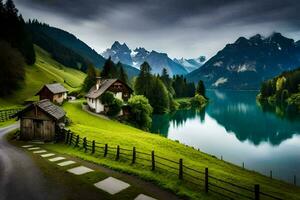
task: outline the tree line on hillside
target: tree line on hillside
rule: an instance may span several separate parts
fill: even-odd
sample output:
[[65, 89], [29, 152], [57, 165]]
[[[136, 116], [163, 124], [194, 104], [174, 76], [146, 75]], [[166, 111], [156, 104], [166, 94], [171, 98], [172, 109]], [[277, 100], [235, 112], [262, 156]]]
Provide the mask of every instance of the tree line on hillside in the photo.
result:
[[92, 62], [70, 49], [61, 44], [57, 41], [47, 35], [45, 31], [48, 26], [49, 28], [49, 24], [41, 23], [37, 20], [29, 20], [27, 24], [28, 29], [31, 33], [33, 42], [51, 54], [52, 58], [64, 65], [68, 67], [77, 69], [86, 72], [89, 65], [92, 65]]
[[284, 72], [280, 75], [272, 79], [266, 81], [262, 83], [260, 91], [260, 95], [259, 93], [258, 98], [261, 102], [266, 102], [270, 104], [277, 105], [281, 105], [286, 108], [285, 104], [286, 105], [290, 106], [288, 108], [296, 107], [299, 113], [300, 111], [300, 68], [290, 71]]
[[[153, 112], [156, 114], [161, 114], [176, 110], [178, 105], [174, 98], [193, 97], [193, 100], [196, 100], [198, 105], [203, 103], [206, 99], [205, 94], [205, 88], [203, 82], [200, 80], [196, 88], [195, 85], [196, 84], [187, 82], [183, 76], [176, 75], [171, 78], [165, 68], [162, 71], [161, 75], [152, 75], [150, 65], [145, 61], [141, 66], [140, 71], [140, 75], [136, 79], [134, 83], [134, 90], [136, 94], [145, 96], [149, 101], [150, 105], [153, 107]], [[199, 100], [199, 96], [204, 97]]]
[[282, 73], [281, 75], [273, 79], [268, 80], [262, 83], [260, 92], [262, 98], [266, 98], [275, 95], [277, 100], [279, 101], [283, 101], [292, 94], [297, 93], [299, 92], [300, 80], [300, 68], [297, 69], [292, 71]]
[[5, 96], [11, 94], [15, 89], [19, 88], [21, 84], [24, 79], [25, 74], [25, 70], [24, 68], [26, 64], [31, 65], [35, 63], [35, 54], [32, 41], [31, 36], [22, 17], [19, 13], [12, 0], [8, 0], [4, 3], [0, 0], [0, 26], [2, 27], [0, 33], [0, 63], [1, 61], [0, 70], [0, 96]]

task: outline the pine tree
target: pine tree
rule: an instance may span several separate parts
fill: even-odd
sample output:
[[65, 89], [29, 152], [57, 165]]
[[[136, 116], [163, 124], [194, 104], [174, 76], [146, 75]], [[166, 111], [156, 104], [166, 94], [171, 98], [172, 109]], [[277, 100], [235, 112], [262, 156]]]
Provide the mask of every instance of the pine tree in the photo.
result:
[[128, 83], [128, 77], [126, 72], [125, 72], [123, 67], [121, 63], [118, 63], [119, 66], [120, 64], [120, 72], [119, 79], [125, 83]]
[[5, 4], [5, 9], [8, 14], [13, 16], [17, 16], [18, 14], [18, 10], [15, 6], [14, 2], [11, 0], [7, 0]]
[[128, 83], [128, 78], [127, 74], [124, 70], [122, 63], [118, 62], [117, 64], [117, 68], [119, 71], [119, 79], [125, 83]]
[[205, 94], [206, 93], [204, 84], [202, 80], [199, 80], [197, 86], [196, 90], [196, 94], [203, 95], [201, 96], [206, 97]]
[[169, 92], [172, 96], [175, 94], [174, 88], [172, 86], [172, 80], [169, 76], [168, 72], [166, 68], [163, 68], [162, 72], [162, 76], [161, 74], [160, 78], [166, 87]]
[[91, 87], [92, 87], [96, 84], [96, 80], [97, 74], [95, 67], [93, 65], [89, 65], [87, 71], [87, 76], [84, 81], [83, 85], [82, 90], [85, 92], [89, 91]]
[[141, 65], [140, 69], [140, 73], [135, 82], [134, 88], [136, 93], [136, 94], [140, 95], [144, 95], [144, 96], [148, 97], [152, 91], [151, 90], [153, 83], [153, 77], [151, 74], [151, 69], [150, 65], [146, 62], [145, 62]]
[[117, 67], [111, 59], [111, 57], [109, 57], [105, 62], [105, 63], [103, 67], [103, 69], [101, 73], [101, 77], [104, 78], [108, 79], [109, 78], [119, 78], [118, 68]]
[[153, 81], [152, 90], [147, 98], [148, 98], [150, 103], [153, 108], [155, 114], [156, 113], [161, 114], [169, 112], [170, 104], [170, 100], [167, 89], [166, 88], [162, 81], [157, 77], [155, 77]]
[[110, 75], [110, 68], [112, 67], [113, 63], [111, 60], [111, 57], [109, 57], [105, 62], [103, 68], [101, 72], [101, 77], [104, 78], [111, 78], [109, 77]]

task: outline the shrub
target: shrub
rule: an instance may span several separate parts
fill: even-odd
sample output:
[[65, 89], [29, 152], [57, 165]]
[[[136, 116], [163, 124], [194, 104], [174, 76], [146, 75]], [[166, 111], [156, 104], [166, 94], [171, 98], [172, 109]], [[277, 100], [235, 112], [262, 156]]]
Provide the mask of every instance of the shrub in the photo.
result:
[[191, 105], [195, 107], [203, 107], [207, 102], [207, 101], [202, 95], [196, 94], [191, 100]]
[[102, 104], [107, 105], [108, 105], [112, 104], [115, 99], [113, 93], [111, 92], [104, 92], [106, 93], [102, 94], [100, 99], [102, 103]]
[[293, 105], [297, 107], [299, 113], [300, 111], [300, 93], [298, 93], [291, 95], [290, 98], [289, 97], [287, 101], [289, 105]]
[[135, 95], [137, 96], [133, 96], [129, 99], [128, 104], [129, 105], [131, 110], [129, 118], [129, 121], [138, 127], [144, 130], [148, 130], [150, 127], [152, 122], [152, 118], [151, 118], [153, 110], [147, 98], [141, 95]]
[[119, 114], [121, 110], [122, 106], [122, 101], [118, 99], [114, 99], [112, 103], [110, 104], [109, 105], [109, 111], [108, 109], [107, 115], [111, 116], [115, 116]]

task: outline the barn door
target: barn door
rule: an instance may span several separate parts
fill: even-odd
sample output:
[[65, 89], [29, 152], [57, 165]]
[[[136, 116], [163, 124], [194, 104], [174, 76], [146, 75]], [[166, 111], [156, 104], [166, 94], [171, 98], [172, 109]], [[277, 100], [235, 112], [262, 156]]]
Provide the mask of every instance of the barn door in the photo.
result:
[[43, 127], [43, 121], [41, 120], [34, 120], [34, 135], [33, 139], [36, 140], [40, 140], [42, 139]]
[[22, 140], [32, 140], [34, 133], [33, 135], [34, 131], [34, 127], [33, 122], [31, 119], [21, 119], [21, 135], [20, 135]]

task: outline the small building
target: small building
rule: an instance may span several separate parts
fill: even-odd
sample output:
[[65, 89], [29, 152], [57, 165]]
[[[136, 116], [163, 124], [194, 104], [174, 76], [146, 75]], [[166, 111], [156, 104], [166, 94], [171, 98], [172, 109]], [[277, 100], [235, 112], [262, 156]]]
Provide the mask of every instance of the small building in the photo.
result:
[[64, 110], [58, 106], [54, 104], [47, 99], [46, 99], [31, 104], [24, 109], [14, 115], [20, 119], [20, 140], [30, 140], [49, 141], [53, 141], [55, 138], [55, 134], [59, 124], [64, 123], [66, 114]]
[[86, 95], [87, 103], [89, 107], [89, 109], [96, 113], [106, 112], [105, 111], [105, 107], [101, 102], [101, 95], [108, 91], [113, 93], [115, 98], [119, 99], [124, 102], [127, 102], [133, 92], [133, 91], [129, 85], [118, 79], [106, 79], [102, 80], [101, 78], [97, 78], [97, 80], [96, 85], [92, 87], [88, 93]]
[[55, 83], [51, 84], [47, 84], [42, 87], [42, 89], [35, 95], [39, 95], [39, 99], [41, 100], [48, 99], [52, 102], [55, 103], [60, 104], [64, 103], [62, 102], [67, 99], [68, 90], [62, 85], [59, 83]]

